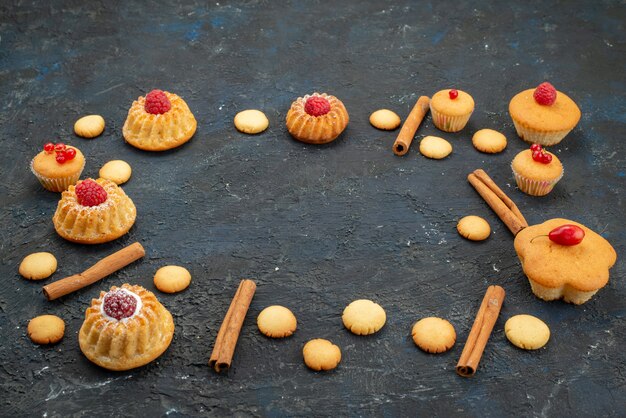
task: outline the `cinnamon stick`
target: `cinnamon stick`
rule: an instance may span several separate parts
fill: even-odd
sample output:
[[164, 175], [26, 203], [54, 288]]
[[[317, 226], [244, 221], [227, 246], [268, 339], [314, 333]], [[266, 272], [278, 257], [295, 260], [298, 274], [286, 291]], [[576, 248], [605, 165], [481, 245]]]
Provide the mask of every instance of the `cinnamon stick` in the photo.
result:
[[214, 347], [209, 360], [209, 366], [214, 369], [218, 373], [230, 367], [237, 342], [246, 314], [256, 289], [256, 285], [254, 281], [246, 279], [241, 281], [220, 328], [218, 332]]
[[143, 247], [140, 243], [136, 242], [104, 258], [83, 272], [75, 275], [70, 276], [44, 286], [42, 290], [47, 299], [51, 301], [85, 287], [96, 282], [135, 261], [141, 258], [145, 255], [145, 251]]
[[413, 108], [407, 117], [400, 131], [396, 140], [393, 145], [393, 152], [399, 156], [405, 155], [408, 151], [417, 130], [429, 109], [430, 99], [426, 96], [420, 96]]
[[467, 179], [475, 189], [514, 235], [529, 225], [515, 204], [497, 185], [487, 174], [484, 170], [479, 169], [468, 175]]
[[476, 371], [486, 345], [500, 312], [505, 296], [505, 292], [503, 288], [499, 286], [489, 286], [486, 292], [469, 335], [458, 363], [456, 367], [457, 374], [464, 377], [470, 377], [474, 375]]

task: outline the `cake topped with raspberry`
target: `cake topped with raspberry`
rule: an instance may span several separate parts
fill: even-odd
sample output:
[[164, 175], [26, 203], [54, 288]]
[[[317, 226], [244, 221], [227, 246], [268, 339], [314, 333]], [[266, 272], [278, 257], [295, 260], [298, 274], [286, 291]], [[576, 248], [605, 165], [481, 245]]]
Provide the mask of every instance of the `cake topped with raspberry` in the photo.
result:
[[148, 151], [161, 151], [171, 149], [179, 146], [190, 140], [196, 131], [197, 123], [192, 113], [184, 100], [177, 95], [166, 91], [156, 89], [149, 92], [145, 97], [141, 96], [133, 102], [123, 127], [123, 136], [128, 143], [137, 148]]
[[136, 208], [132, 201], [119, 186], [109, 180], [101, 178], [94, 180], [89, 178], [80, 181], [75, 185], [70, 186], [62, 195], [53, 218], [55, 229], [60, 236], [73, 242], [88, 244], [96, 244], [111, 241], [127, 233], [134, 223], [136, 216]]
[[343, 103], [337, 97], [324, 93], [320, 94], [316, 92], [315, 93], [297, 98], [292, 104], [288, 112], [286, 119], [286, 123], [289, 133], [296, 139], [305, 143], [318, 144], [322, 144], [330, 142], [336, 139], [345, 129], [349, 121], [348, 113]]
[[89, 360], [100, 366], [110, 370], [127, 370], [145, 365], [163, 354], [172, 341], [175, 327], [171, 313], [161, 304], [153, 293], [138, 285], [124, 284], [120, 287], [113, 286], [108, 292], [100, 291], [100, 297], [91, 301], [91, 305], [86, 309], [85, 318], [78, 335], [80, 349]]
[[514, 96], [509, 103], [509, 111], [517, 132], [520, 137], [527, 142], [547, 146], [557, 145], [577, 124], [581, 117], [581, 111], [573, 100], [563, 92], [559, 91], [549, 82], [543, 82], [536, 87], [525, 90]]

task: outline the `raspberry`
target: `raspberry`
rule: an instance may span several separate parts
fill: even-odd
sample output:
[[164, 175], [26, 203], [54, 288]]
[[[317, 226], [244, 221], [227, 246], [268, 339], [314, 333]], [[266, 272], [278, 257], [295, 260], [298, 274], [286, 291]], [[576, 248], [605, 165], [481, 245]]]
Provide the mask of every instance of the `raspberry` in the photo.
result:
[[165, 113], [170, 110], [171, 104], [169, 100], [163, 91], [156, 89], [146, 95], [144, 108], [146, 112], [153, 114], [161, 114]]
[[544, 82], [537, 87], [534, 92], [533, 96], [536, 102], [541, 105], [550, 106], [554, 104], [556, 100], [557, 93], [555, 88], [549, 82]]
[[130, 317], [134, 314], [137, 307], [137, 300], [129, 293], [122, 289], [111, 291], [104, 296], [103, 303], [103, 311], [109, 316], [118, 320]]
[[330, 105], [329, 101], [325, 98], [320, 96], [313, 96], [308, 98], [305, 104], [304, 108], [306, 113], [310, 115], [315, 117], [320, 116], [327, 114], [330, 110]]
[[86, 179], [76, 185], [75, 190], [77, 198], [78, 203], [84, 206], [90, 207], [99, 205], [107, 200], [107, 193], [102, 186], [101, 186], [92, 179]]

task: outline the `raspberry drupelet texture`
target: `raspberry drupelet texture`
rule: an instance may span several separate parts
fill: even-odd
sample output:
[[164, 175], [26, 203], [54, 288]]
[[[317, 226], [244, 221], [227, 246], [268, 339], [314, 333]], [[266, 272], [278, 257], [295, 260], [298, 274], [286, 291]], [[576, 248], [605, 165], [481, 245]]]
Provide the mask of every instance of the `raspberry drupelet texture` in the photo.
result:
[[147, 113], [156, 114], [163, 114], [170, 110], [171, 104], [168, 98], [163, 91], [156, 89], [146, 95], [145, 101], [144, 108]]
[[538, 104], [546, 106], [550, 106], [554, 104], [556, 100], [557, 93], [555, 88], [549, 82], [544, 82], [537, 87], [534, 92], [533, 96], [535, 100]]
[[107, 200], [107, 193], [102, 186], [101, 186], [92, 179], [86, 179], [76, 185], [75, 190], [77, 198], [78, 203], [84, 206], [90, 207], [99, 205]]
[[330, 103], [326, 98], [318, 96], [313, 96], [308, 98], [305, 104], [304, 109], [306, 113], [310, 115], [315, 117], [320, 116], [327, 114], [330, 110]]
[[109, 316], [118, 320], [130, 317], [134, 314], [137, 307], [137, 300], [130, 294], [122, 289], [108, 292], [104, 297], [103, 302], [103, 311]]

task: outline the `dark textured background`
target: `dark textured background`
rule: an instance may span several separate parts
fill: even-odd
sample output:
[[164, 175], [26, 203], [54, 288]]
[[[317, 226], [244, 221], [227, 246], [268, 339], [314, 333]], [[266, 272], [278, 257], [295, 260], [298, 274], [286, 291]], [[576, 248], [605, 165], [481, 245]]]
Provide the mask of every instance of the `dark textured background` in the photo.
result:
[[[624, 1], [519, 2], [501, 7], [484, 2], [354, 2], [198, 2], [189, 4], [67, 1], [4, 1], [0, 7], [0, 142], [3, 152], [0, 167], [0, 280], [0, 414], [45, 416], [122, 415], [328, 415], [607, 416], [624, 414], [626, 393], [624, 264], [619, 258], [608, 285], [582, 307], [534, 298], [514, 252], [511, 235], [464, 179], [472, 169], [485, 168], [516, 202], [531, 224], [557, 216], [578, 220], [608, 238], [622, 258], [626, 248], [624, 205], [626, 136]], [[100, 290], [127, 282], [153, 289], [152, 275], [163, 264], [184, 265], [194, 276], [189, 290], [175, 295], [156, 294], [176, 319], [173, 344], [161, 358], [143, 368], [121, 373], [108, 372], [90, 363], [80, 352], [76, 337], [86, 308]], [[48, 139], [77, 145], [88, 157], [84, 176], [95, 176], [105, 161], [124, 158], [133, 168], [133, 178], [123, 187], [138, 208], [138, 220], [129, 234], [111, 243], [95, 246], [72, 245], [56, 235], [51, 221], [59, 196], [44, 190], [28, 170], [29, 161]], [[565, 164], [565, 176], [548, 197], [535, 199], [516, 190], [508, 164], [525, 145], [516, 135], [506, 109], [511, 96], [546, 79], [571, 96], [584, 112], [578, 127], [553, 150]], [[389, 107], [405, 118], [418, 96], [455, 86], [473, 94], [477, 108], [468, 126], [458, 135], [438, 132], [428, 117], [416, 135], [437, 134], [451, 140], [455, 152], [443, 161], [425, 160], [414, 145], [406, 157], [395, 157], [390, 150], [396, 134], [374, 130], [367, 121], [371, 110]], [[187, 145], [169, 152], [145, 153], [125, 144], [120, 131], [132, 101], [155, 87], [182, 95], [198, 120], [197, 134]], [[328, 146], [308, 146], [290, 139], [283, 121], [293, 99], [316, 90], [342, 98], [352, 118], [343, 136]], [[218, 376], [206, 367], [211, 346], [240, 278], [254, 278], [258, 285], [229, 374]], [[487, 284], [502, 284], [508, 295], [476, 376], [465, 380], [453, 372]], [[44, 300], [41, 285], [81, 271], [100, 258], [137, 240], [147, 248], [146, 257], [95, 285], [53, 302]], [[458, 342], [447, 354], [429, 355], [417, 350], [410, 337], [411, 325], [419, 318], [433, 315], [449, 319], [456, 327]], [[548, 346], [535, 352], [520, 351], [505, 340], [503, 322], [519, 312], [539, 316], [553, 332]], [[387, 309], [387, 325], [374, 336], [357, 337], [343, 329], [342, 309], [355, 298], [371, 298]], [[289, 306], [298, 318], [298, 331], [289, 339], [271, 340], [260, 335], [254, 323], [259, 312], [271, 303]], [[335, 371], [315, 374], [303, 366], [302, 344], [314, 337], [329, 338], [341, 347], [344, 359]], [[56, 346], [39, 347], [26, 336], [28, 319], [48, 312], [66, 320], [66, 337]], [[51, 251], [59, 260], [58, 272], [44, 282], [27, 282], [16, 273], [22, 257], [36, 251]], [[270, 117], [270, 129], [256, 137], [239, 134], [231, 123], [236, 111], [258, 107]], [[482, 127], [504, 131], [510, 144], [501, 155], [483, 155], [471, 147], [471, 134]], [[472, 213], [490, 221], [494, 234], [484, 243], [467, 242], [455, 232], [457, 219]], [[75, 137], [72, 128], [76, 118], [93, 112], [105, 116], [106, 132], [94, 141]]]

